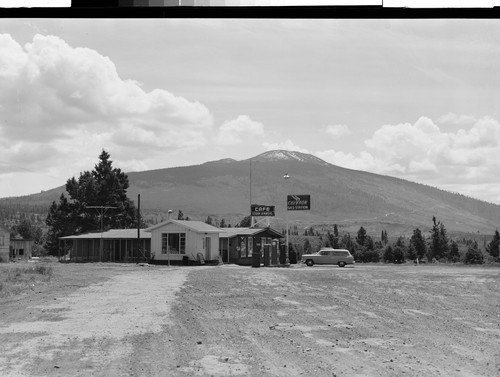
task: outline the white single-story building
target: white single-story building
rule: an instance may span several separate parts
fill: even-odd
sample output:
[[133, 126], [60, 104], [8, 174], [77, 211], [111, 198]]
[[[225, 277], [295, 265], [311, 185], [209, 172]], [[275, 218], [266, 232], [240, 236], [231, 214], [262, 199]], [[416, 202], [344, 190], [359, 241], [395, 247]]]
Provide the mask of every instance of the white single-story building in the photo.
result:
[[189, 260], [194, 261], [199, 261], [202, 257], [206, 262], [219, 260], [219, 236], [221, 229], [215, 227], [200, 221], [177, 220], [171, 219], [146, 229], [146, 231], [151, 233], [151, 253], [155, 261], [167, 262], [170, 261], [176, 262]]

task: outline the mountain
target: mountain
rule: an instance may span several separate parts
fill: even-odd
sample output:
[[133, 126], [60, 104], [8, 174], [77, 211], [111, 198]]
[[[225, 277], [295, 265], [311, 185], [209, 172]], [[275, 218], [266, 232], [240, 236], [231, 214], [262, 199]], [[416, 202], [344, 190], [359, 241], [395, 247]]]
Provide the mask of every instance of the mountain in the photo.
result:
[[[362, 226], [371, 234], [379, 237], [381, 230], [387, 230], [390, 234], [410, 236], [415, 226], [424, 231], [431, 229], [433, 216], [443, 223], [449, 232], [492, 234], [500, 225], [500, 206], [406, 180], [338, 167], [309, 154], [280, 150], [266, 152], [252, 158], [240, 161], [229, 159], [207, 162], [200, 165], [128, 173], [130, 185], [128, 192], [130, 198], [137, 203], [137, 195], [141, 194], [141, 208], [144, 213], [161, 217], [171, 208], [176, 216], [179, 210], [191, 218], [204, 220], [208, 216], [222, 218], [234, 225], [250, 212], [250, 199], [253, 204], [276, 205], [276, 217], [272, 219], [271, 225], [279, 229], [284, 226], [287, 215], [289, 224], [300, 229], [314, 225], [318, 230], [322, 223], [327, 230], [336, 224], [345, 231], [356, 232]], [[48, 206], [52, 200], [57, 200], [64, 187], [60, 187], [45, 192], [18, 198], [1, 199], [0, 204], [7, 202]], [[311, 211], [285, 211], [286, 194], [311, 194]], [[286, 180], [282, 177], [287, 173], [292, 177]]]

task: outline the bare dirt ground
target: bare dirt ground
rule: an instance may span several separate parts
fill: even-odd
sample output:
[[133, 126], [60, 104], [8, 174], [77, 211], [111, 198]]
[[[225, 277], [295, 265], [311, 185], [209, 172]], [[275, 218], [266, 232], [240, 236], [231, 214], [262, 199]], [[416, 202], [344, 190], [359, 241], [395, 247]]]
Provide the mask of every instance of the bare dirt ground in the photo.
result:
[[358, 265], [344, 268], [332, 267], [251, 268], [229, 265], [209, 267], [171, 267], [99, 264], [55, 264], [53, 277], [48, 284], [35, 287], [25, 295], [0, 299], [0, 376], [13, 376], [265, 376], [500, 376], [500, 268], [437, 265], [425, 266], [401, 265]]

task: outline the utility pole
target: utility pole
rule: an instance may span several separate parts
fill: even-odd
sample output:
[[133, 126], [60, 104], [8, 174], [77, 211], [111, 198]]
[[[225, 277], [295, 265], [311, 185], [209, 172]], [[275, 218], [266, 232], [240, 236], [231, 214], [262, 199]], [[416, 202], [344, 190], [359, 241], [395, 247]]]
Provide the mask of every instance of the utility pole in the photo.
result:
[[115, 209], [118, 207], [108, 206], [88, 206], [85, 208], [90, 209], [96, 209], [100, 217], [100, 230], [101, 234], [100, 243], [100, 261], [102, 261], [103, 255], [103, 216], [107, 211], [109, 209]]
[[140, 240], [141, 242], [140, 231], [141, 218], [140, 207], [140, 194], [138, 194], [138, 201], [137, 216], [138, 220], [137, 227], [137, 243], [138, 253], [140, 257], [145, 259], [145, 254], [144, 250], [141, 254], [141, 247]]
[[287, 191], [286, 198], [286, 203], [285, 207], [286, 215], [286, 258], [285, 263], [289, 265], [289, 233], [288, 212], [288, 204], [289, 186], [287, 181], [290, 179], [290, 175], [286, 172], [284, 176], [286, 187], [286, 193]]

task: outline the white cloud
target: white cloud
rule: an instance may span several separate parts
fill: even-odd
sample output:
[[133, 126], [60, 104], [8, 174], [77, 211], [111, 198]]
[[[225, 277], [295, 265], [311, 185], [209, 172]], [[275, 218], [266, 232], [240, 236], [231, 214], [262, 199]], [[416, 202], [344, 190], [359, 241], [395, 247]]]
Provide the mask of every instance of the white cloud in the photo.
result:
[[370, 171], [376, 169], [376, 162], [371, 154], [367, 152], [363, 151], [357, 156], [351, 153], [346, 153], [339, 151], [331, 150], [328, 150], [315, 153], [316, 156], [326, 161], [335, 165], [351, 169], [358, 170], [366, 170]]
[[450, 112], [444, 115], [443, 115], [437, 119], [438, 124], [439, 123], [445, 124], [466, 125], [470, 125], [474, 123], [475, 123], [476, 119], [474, 116], [470, 115], [460, 115]]
[[219, 128], [219, 132], [215, 139], [218, 145], [235, 145], [243, 142], [243, 138], [250, 137], [262, 137], [265, 135], [264, 130], [264, 126], [261, 122], [254, 121], [247, 115], [240, 115], [235, 119], [224, 122]]
[[[455, 132], [444, 132], [429, 118], [421, 117], [414, 124], [406, 123], [382, 126], [364, 143], [369, 149], [356, 155], [333, 150], [316, 153], [318, 157], [337, 165], [349, 168], [396, 176], [418, 182], [425, 183], [445, 188], [450, 187], [456, 188], [464, 187], [464, 192], [472, 192], [471, 186], [476, 186], [476, 192], [479, 185], [488, 186], [491, 192], [491, 184], [500, 190], [500, 184], [496, 181], [500, 173], [500, 167], [497, 160], [500, 155], [500, 123], [490, 117], [485, 117], [478, 120], [468, 129], [461, 129]], [[488, 198], [493, 197], [490, 193]]]
[[272, 150], [282, 150], [295, 151], [305, 153], [311, 153], [306, 149], [300, 147], [300, 146], [296, 145], [289, 139], [287, 139], [287, 140], [283, 142], [273, 143], [266, 142], [262, 143], [263, 146], [267, 151]]
[[213, 126], [213, 117], [207, 108], [200, 103], [177, 96], [163, 89], [157, 89], [147, 92], [136, 81], [121, 79], [112, 60], [94, 50], [70, 46], [60, 38], [53, 36], [35, 35], [31, 43], [21, 46], [7, 33], [0, 36], [0, 146], [0, 172], [28, 170], [42, 172], [58, 166], [60, 171], [68, 169], [90, 169], [103, 148], [109, 151], [115, 160], [122, 157], [132, 166], [141, 166], [140, 161], [146, 159], [162, 163], [161, 157], [173, 151], [189, 150], [207, 144], [207, 135]]
[[352, 134], [351, 133], [351, 131], [347, 125], [339, 124], [341, 125], [328, 125], [325, 130], [327, 134], [328, 134], [334, 138], [338, 138]]

